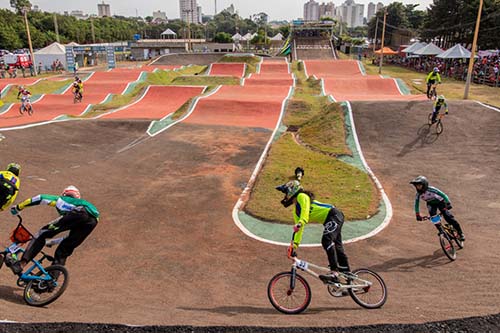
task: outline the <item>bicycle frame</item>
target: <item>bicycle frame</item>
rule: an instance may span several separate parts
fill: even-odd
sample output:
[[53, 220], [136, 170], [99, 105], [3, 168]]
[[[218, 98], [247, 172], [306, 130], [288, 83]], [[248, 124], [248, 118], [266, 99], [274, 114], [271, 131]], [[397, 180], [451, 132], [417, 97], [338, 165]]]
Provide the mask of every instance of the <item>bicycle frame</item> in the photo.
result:
[[[293, 289], [295, 288], [295, 276], [297, 268], [321, 280], [318, 273], [311, 269], [310, 267], [314, 269], [326, 272], [330, 272], [330, 269], [302, 260], [301, 260], [296, 257], [291, 257], [291, 260], [293, 260], [292, 269], [292, 278], [290, 282], [290, 288]], [[358, 288], [364, 288], [369, 287], [373, 284], [369, 281], [364, 280], [354, 275], [347, 275], [339, 271], [339, 277], [351, 282], [347, 284], [341, 283], [331, 283], [334, 285], [340, 290], [344, 290]], [[356, 285], [351, 283], [356, 279]]]

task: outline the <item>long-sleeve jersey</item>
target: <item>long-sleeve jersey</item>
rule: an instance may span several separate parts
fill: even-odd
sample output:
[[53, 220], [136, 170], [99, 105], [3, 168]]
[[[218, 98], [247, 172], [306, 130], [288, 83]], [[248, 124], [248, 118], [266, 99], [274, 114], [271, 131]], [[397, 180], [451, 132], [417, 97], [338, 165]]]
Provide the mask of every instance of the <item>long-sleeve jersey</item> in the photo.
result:
[[78, 207], [83, 207], [88, 213], [96, 218], [100, 217], [99, 216], [99, 212], [95, 206], [88, 201], [67, 196], [61, 196], [45, 194], [39, 194], [39, 195], [29, 198], [17, 205], [18, 209], [21, 210], [26, 207], [38, 205], [42, 204], [52, 206], [50, 207], [55, 207], [57, 211], [60, 215], [64, 215], [69, 212]]
[[429, 83], [430, 80], [435, 80], [433, 81], [441, 83], [441, 78], [439, 73], [436, 73], [433, 71], [429, 73], [426, 79], [426, 83]]
[[[20, 187], [20, 179], [10, 171], [0, 171], [0, 186], [12, 186], [16, 189], [15, 190], [13, 194], [11, 194], [10, 198], [4, 198], [8, 200], [0, 207], [0, 211], [4, 210], [10, 206], [15, 200], [17, 196], [18, 191]], [[6, 189], [8, 193], [10, 189]]]
[[329, 204], [325, 204], [315, 200], [311, 200], [308, 194], [302, 193], [298, 193], [296, 203], [294, 211], [294, 220], [296, 224], [300, 223], [301, 227], [294, 237], [294, 244], [297, 248], [302, 240], [303, 232], [306, 223], [312, 222], [319, 223], [323, 224], [325, 222], [329, 212], [334, 206]]
[[446, 101], [444, 101], [440, 102], [439, 99], [436, 99], [435, 103], [434, 101], [434, 109], [435, 111], [438, 107], [441, 108], [439, 107], [444, 107], [444, 108], [447, 113], [448, 109], [448, 105]]
[[423, 193], [419, 193], [417, 192], [415, 200], [415, 213], [419, 213], [420, 211], [419, 207], [420, 201], [420, 199], [426, 201], [428, 205], [429, 204], [436, 204], [443, 201], [446, 203], [450, 203], [450, 201], [447, 195], [443, 192], [437, 188], [430, 186], [429, 186], [427, 190]]

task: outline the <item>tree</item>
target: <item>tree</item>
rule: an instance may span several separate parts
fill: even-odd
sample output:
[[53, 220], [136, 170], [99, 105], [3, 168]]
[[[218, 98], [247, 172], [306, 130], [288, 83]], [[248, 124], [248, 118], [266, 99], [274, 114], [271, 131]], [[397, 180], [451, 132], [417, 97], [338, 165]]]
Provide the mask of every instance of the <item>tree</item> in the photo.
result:
[[231, 43], [233, 42], [232, 37], [231, 35], [225, 32], [220, 32], [215, 35], [214, 41], [218, 43]]
[[21, 13], [24, 7], [25, 8], [31, 8], [32, 5], [29, 0], [10, 0], [10, 6], [15, 9], [17, 13]]

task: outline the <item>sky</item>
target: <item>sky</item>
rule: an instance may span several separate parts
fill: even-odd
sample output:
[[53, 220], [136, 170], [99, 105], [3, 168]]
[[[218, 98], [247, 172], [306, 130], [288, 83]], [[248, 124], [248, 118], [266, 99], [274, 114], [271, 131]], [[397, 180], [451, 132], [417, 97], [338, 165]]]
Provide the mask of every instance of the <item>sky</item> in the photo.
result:
[[[308, 0], [217, 0], [217, 7], [218, 11], [234, 4], [236, 9], [243, 18], [248, 18], [250, 15], [262, 12], [268, 13], [270, 20], [291, 20], [303, 16], [303, 6]], [[111, 11], [113, 15], [131, 16], [152, 16], [153, 11], [160, 10], [166, 12], [168, 18], [179, 18], [179, 0], [105, 0], [105, 3], [110, 4]], [[64, 11], [81, 10], [88, 14], [97, 14], [97, 3], [101, 3], [102, 0], [34, 0], [30, 0], [33, 5], [37, 5], [44, 11], [64, 13]], [[213, 14], [215, 0], [198, 0], [198, 5], [200, 5], [204, 14]], [[433, 0], [397, 0], [406, 4], [420, 4], [419, 9], [424, 10]], [[0, 8], [10, 8], [10, 0], [0, 0]], [[365, 4], [365, 16], [369, 0], [355, 0], [356, 3]], [[386, 5], [394, 1], [386, 0], [371, 0], [374, 3], [381, 2]], [[342, 4], [345, 0], [333, 0], [334, 4], [337, 6]], [[329, 2], [329, 0], [315, 0], [318, 2]]]

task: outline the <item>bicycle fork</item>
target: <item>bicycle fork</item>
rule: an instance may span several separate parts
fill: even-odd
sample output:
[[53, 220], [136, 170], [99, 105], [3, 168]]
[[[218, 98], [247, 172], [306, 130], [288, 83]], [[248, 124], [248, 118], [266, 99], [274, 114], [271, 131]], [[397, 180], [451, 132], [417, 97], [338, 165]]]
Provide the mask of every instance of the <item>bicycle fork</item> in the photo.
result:
[[288, 293], [289, 294], [291, 294], [295, 288], [296, 278], [297, 270], [294, 264], [291, 269], [290, 286]]

